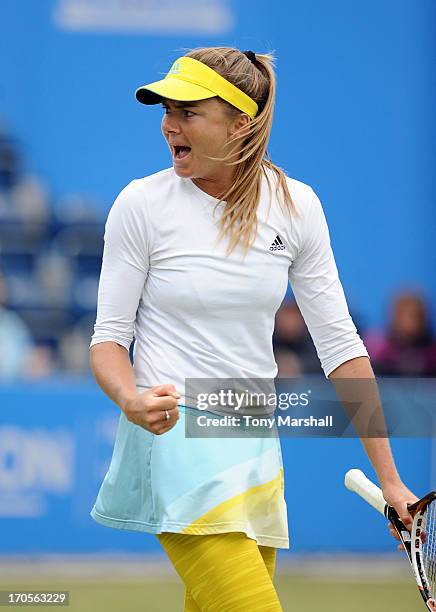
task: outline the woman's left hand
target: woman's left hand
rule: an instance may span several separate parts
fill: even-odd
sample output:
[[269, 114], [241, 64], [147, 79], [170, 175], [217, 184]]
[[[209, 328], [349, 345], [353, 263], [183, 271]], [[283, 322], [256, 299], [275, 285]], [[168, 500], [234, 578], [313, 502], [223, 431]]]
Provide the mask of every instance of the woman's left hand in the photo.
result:
[[[410, 531], [414, 520], [408, 511], [407, 506], [419, 500], [401, 481], [399, 481], [393, 484], [386, 484], [382, 486], [383, 496], [386, 502], [396, 510], [406, 528]], [[394, 538], [398, 540], [400, 539], [396, 531], [389, 521], [388, 527]], [[400, 550], [404, 548], [401, 543], [398, 547]]]

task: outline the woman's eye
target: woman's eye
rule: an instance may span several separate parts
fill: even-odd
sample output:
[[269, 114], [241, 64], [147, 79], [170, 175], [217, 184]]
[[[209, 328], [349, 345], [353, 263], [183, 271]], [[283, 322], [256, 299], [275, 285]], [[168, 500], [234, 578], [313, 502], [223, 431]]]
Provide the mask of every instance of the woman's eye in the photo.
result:
[[[183, 109], [184, 116], [189, 117], [193, 116], [196, 114], [191, 111]], [[168, 114], [170, 111], [170, 109], [168, 107], [162, 106], [163, 111], [164, 109], [164, 114]]]

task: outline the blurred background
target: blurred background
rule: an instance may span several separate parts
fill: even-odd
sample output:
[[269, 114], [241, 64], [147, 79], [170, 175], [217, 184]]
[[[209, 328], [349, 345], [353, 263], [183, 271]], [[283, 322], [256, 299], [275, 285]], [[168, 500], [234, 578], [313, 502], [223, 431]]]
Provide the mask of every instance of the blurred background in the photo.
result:
[[[161, 107], [142, 107], [134, 99], [137, 86], [164, 76], [173, 61], [191, 47], [221, 45], [275, 53], [278, 84], [275, 120], [269, 148], [270, 157], [292, 177], [309, 184], [321, 198], [328, 221], [334, 253], [353, 319], [369, 351], [375, 372], [382, 376], [436, 377], [435, 310], [436, 149], [435, 106], [436, 5], [433, 0], [388, 0], [351, 3], [345, 0], [270, 1], [267, 5], [239, 0], [59, 0], [2, 0], [0, 16], [0, 587], [71, 589], [73, 610], [101, 610], [106, 595], [116, 610], [120, 604], [131, 610], [181, 610], [182, 587], [153, 535], [110, 530], [93, 523], [89, 513], [110, 460], [119, 411], [99, 389], [89, 371], [89, 344], [94, 324], [105, 220], [115, 197], [129, 181], [171, 166], [171, 159], [160, 131]], [[351, 467], [360, 467], [374, 477], [358, 440], [282, 439], [292, 550], [279, 552], [277, 582], [285, 610], [349, 610], [345, 598], [353, 596], [353, 610], [418, 610], [422, 607], [407, 568], [379, 515], [342, 488], [343, 474]], [[315, 349], [290, 289], [276, 319], [274, 346], [280, 377], [321, 373]], [[436, 487], [436, 446], [431, 438], [392, 440], [400, 474], [418, 496]], [[301, 514], [301, 500], [315, 493], [322, 499], [322, 510], [311, 505]]]

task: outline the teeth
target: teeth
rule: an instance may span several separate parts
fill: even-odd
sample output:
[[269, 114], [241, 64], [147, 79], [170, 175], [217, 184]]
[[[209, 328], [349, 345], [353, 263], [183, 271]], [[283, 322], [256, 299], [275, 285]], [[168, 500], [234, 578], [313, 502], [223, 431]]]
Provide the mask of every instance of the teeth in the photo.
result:
[[174, 155], [176, 158], [185, 157], [190, 153], [191, 149], [190, 147], [182, 145], [175, 145], [173, 146], [174, 150]]

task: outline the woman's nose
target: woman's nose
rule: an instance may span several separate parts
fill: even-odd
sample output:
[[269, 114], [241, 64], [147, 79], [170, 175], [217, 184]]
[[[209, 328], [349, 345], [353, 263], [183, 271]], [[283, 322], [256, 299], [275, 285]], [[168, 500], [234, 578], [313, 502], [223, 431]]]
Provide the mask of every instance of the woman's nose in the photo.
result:
[[177, 120], [176, 120], [173, 115], [172, 117], [167, 114], [164, 118], [163, 121], [163, 127], [164, 131], [169, 132], [180, 132], [180, 127], [178, 124]]

